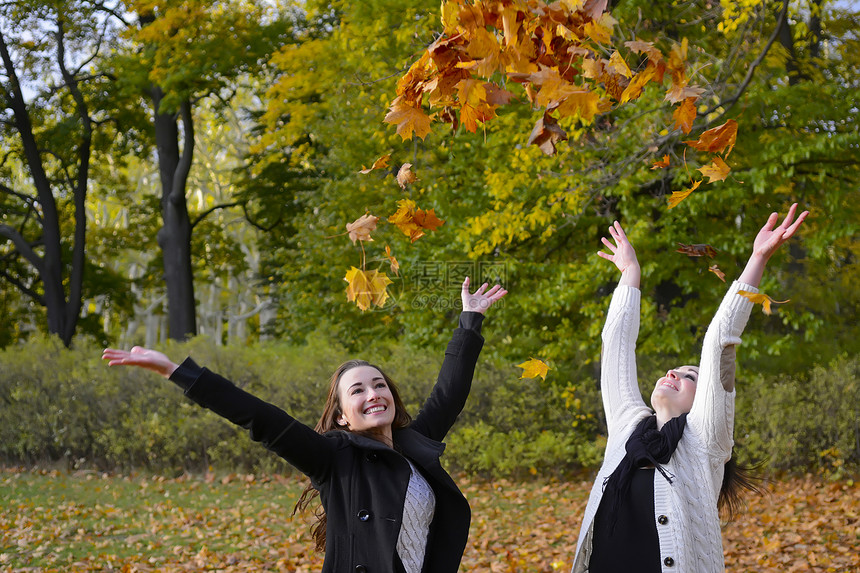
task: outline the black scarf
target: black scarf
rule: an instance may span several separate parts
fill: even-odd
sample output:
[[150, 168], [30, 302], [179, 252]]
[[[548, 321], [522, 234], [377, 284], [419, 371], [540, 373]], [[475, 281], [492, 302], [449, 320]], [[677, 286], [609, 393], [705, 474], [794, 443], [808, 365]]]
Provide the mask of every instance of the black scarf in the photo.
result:
[[603, 481], [604, 497], [610, 503], [609, 510], [613, 520], [612, 529], [618, 513], [618, 508], [629, 491], [634, 472], [638, 468], [653, 465], [670, 484], [675, 476], [663, 468], [661, 464], [667, 463], [671, 458], [685, 429], [687, 413], [667, 421], [659, 431], [657, 428], [656, 415], [649, 416], [640, 422], [629, 438], [625, 446], [626, 454], [611, 475]]

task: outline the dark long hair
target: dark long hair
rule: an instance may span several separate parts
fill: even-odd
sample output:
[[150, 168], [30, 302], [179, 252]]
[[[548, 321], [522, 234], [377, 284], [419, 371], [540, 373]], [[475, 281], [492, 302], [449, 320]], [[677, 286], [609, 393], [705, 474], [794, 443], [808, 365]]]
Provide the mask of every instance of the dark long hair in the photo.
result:
[[749, 492], [760, 495], [764, 493], [765, 478], [761, 474], [763, 463], [752, 466], [742, 466], [738, 464], [734, 454], [724, 466], [724, 475], [718, 499], [718, 509], [723, 515], [727, 521], [732, 521], [745, 504], [745, 495]]
[[[331, 376], [328, 393], [322, 415], [314, 428], [316, 432], [323, 434], [333, 430], [350, 431], [347, 427], [338, 423], [338, 419], [342, 413], [339, 397], [338, 388], [342, 376], [348, 371], [354, 368], [364, 366], [375, 368], [381, 373], [392, 395], [395, 408], [395, 413], [392, 425], [392, 430], [404, 428], [410, 424], [411, 417], [406, 410], [394, 381], [380, 368], [366, 361], [354, 359], [345, 362], [339, 366]], [[327, 516], [322, 505], [318, 504], [314, 511], [315, 522], [312, 528], [312, 536], [315, 542], [315, 548], [319, 551], [324, 551], [326, 543], [326, 534]], [[310, 483], [304, 490], [296, 504], [292, 513], [303, 512], [319, 497], [319, 492]], [[369, 432], [354, 432], [375, 439], [379, 439], [379, 435]]]

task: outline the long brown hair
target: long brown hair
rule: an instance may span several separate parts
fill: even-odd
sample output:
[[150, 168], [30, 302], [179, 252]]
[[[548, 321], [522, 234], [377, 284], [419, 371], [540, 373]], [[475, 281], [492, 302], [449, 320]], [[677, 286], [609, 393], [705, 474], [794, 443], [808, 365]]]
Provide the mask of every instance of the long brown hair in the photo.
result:
[[764, 487], [766, 480], [761, 474], [763, 463], [752, 466], [742, 466], [737, 463], [734, 454], [724, 466], [724, 474], [718, 499], [718, 510], [723, 513], [727, 521], [731, 521], [744, 505], [744, 499], [747, 491], [761, 495], [765, 492]]
[[[410, 424], [411, 417], [406, 410], [394, 381], [380, 367], [363, 360], [354, 359], [345, 362], [338, 367], [331, 376], [326, 402], [320, 419], [314, 428], [316, 432], [323, 434], [335, 430], [350, 431], [347, 427], [337, 422], [342, 413], [338, 390], [340, 380], [345, 373], [354, 368], [364, 366], [374, 368], [381, 373], [392, 395], [395, 408], [395, 413], [392, 425], [392, 430], [404, 428]], [[318, 504], [314, 511], [315, 522], [312, 528], [312, 536], [315, 542], [315, 548], [319, 551], [324, 551], [326, 543], [326, 532], [327, 516], [322, 505]], [[296, 504], [292, 513], [303, 512], [319, 497], [319, 491], [309, 484], [304, 490]], [[377, 440], [379, 435], [368, 432], [355, 432]]]

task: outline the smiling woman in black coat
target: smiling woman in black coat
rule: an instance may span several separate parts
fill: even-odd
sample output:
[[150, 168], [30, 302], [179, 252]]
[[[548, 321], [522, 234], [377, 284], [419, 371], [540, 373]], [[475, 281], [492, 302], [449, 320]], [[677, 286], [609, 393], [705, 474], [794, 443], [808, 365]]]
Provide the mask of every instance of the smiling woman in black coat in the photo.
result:
[[313, 533], [318, 547], [326, 549], [323, 573], [456, 573], [467, 541], [470, 518], [469, 504], [439, 461], [445, 445], [441, 443], [464, 406], [483, 341], [480, 330], [484, 312], [508, 292], [497, 285], [488, 290], [485, 283], [472, 295], [466, 278], [461, 293], [464, 310], [446, 350], [444, 362], [432, 392], [413, 421], [404, 409], [395, 385], [379, 368], [363, 361], [350, 361], [340, 366], [333, 374], [324, 411], [316, 430], [302, 424], [282, 410], [243, 391], [224, 378], [194, 363], [189, 357], [179, 366], [159, 352], [135, 346], [131, 351], [105, 349], [103, 356], [112, 365], [135, 365], [154, 371], [180, 385], [190, 399], [248, 430], [252, 439], [258, 441], [308, 476], [324, 511]]

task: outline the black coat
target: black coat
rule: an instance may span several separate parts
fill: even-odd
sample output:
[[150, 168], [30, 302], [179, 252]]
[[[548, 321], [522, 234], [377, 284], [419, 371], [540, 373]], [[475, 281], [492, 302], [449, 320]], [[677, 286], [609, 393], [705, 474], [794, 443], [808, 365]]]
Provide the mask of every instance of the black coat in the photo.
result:
[[227, 380], [187, 359], [171, 377], [192, 400], [250, 431], [251, 438], [283, 458], [309, 477], [320, 495], [327, 517], [324, 573], [394, 573], [403, 569], [395, 549], [401, 525], [406, 492], [411, 471], [404, 455], [413, 462], [434, 490], [436, 505], [425, 554], [423, 573], [456, 573], [468, 538], [470, 511], [469, 504], [438, 460], [445, 448], [442, 440], [462, 410], [469, 392], [476, 362], [483, 344], [480, 327], [484, 315], [465, 311], [447, 347], [443, 364], [431, 394], [409, 427], [393, 431], [394, 443], [403, 455], [375, 440], [360, 435], [338, 430], [321, 435], [278, 408], [243, 391]]

